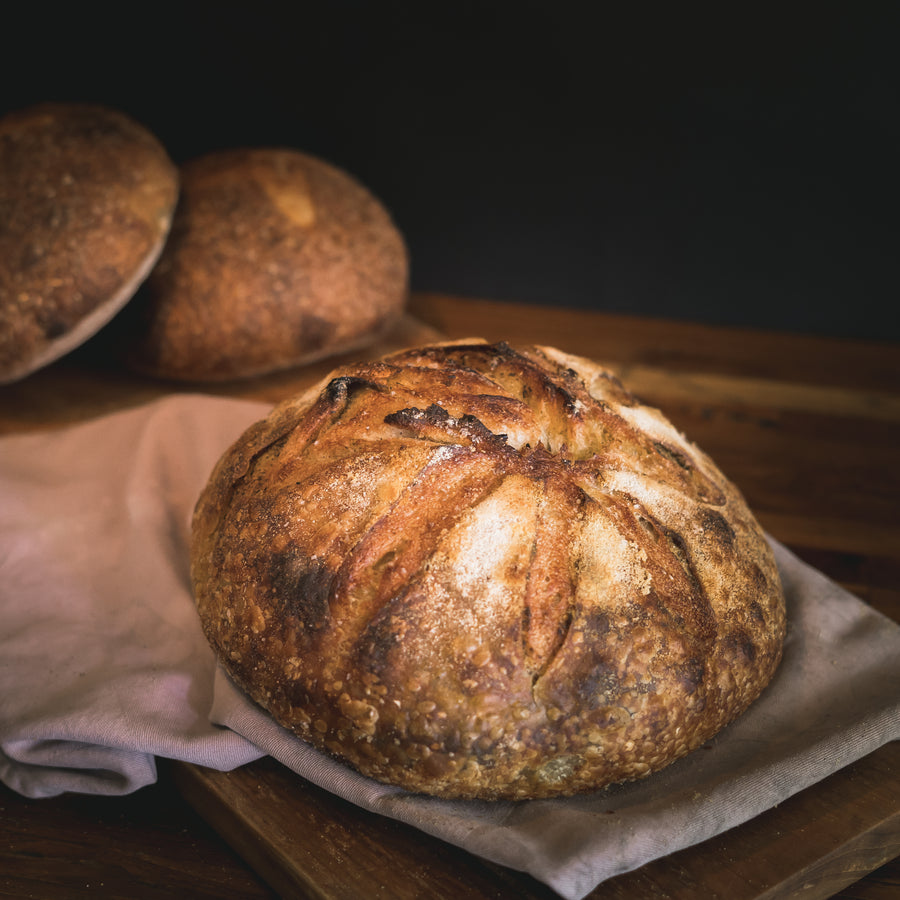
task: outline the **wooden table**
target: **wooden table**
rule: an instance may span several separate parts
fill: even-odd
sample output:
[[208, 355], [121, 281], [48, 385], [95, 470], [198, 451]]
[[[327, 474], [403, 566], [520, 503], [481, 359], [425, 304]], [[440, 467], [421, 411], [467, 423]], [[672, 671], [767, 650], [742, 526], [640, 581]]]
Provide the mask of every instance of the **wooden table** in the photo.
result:
[[[900, 615], [900, 346], [774, 333], [431, 295], [416, 295], [394, 345], [440, 335], [548, 343], [608, 363], [641, 398], [661, 407], [676, 424], [710, 453], [743, 491], [765, 527], [800, 556], [897, 621]], [[123, 798], [66, 797], [32, 802], [0, 787], [0, 897], [266, 897], [278, 893], [319, 897], [450, 898], [552, 898], [554, 892], [518, 873], [496, 867], [402, 825], [366, 813], [293, 777], [269, 759], [226, 775], [163, 761], [158, 784]], [[900, 894], [900, 745], [897, 741], [730, 832], [597, 887], [591, 898], [676, 897], [800, 897], [885, 898]], [[18, 384], [0, 388], [0, 434], [56, 427], [197, 386], [162, 383], [121, 371], [98, 340]], [[275, 401], [325, 373], [331, 362], [243, 383], [216, 386], [215, 393]]]

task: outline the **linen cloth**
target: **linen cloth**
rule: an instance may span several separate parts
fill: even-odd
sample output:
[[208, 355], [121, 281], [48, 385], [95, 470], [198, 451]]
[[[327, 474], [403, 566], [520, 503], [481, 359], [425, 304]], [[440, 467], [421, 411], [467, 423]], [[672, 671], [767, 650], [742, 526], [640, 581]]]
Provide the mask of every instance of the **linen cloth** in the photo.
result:
[[188, 548], [191, 509], [216, 459], [241, 432], [270, 409], [265, 404], [182, 394], [57, 431], [0, 438], [0, 780], [24, 795], [37, 798], [73, 791], [121, 795], [155, 781], [157, 756], [228, 770], [269, 754], [300, 775], [358, 805], [405, 822], [501, 864], [529, 872], [564, 897], [578, 900], [602, 881], [738, 825], [900, 735], [900, 628], [772, 541], [787, 595], [789, 628], [783, 661], [772, 683], [753, 707], [707, 746], [648, 779], [576, 798], [512, 803], [435, 800], [374, 783], [316, 751], [286, 732], [235, 688], [218, 667], [199, 626], [189, 583]]

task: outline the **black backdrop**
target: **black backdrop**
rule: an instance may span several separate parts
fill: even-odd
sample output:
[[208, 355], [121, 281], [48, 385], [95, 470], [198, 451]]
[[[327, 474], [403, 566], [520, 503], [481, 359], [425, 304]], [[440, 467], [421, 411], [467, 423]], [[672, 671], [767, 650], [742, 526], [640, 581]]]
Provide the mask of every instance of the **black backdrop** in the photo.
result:
[[0, 113], [46, 99], [100, 101], [130, 112], [158, 135], [176, 161], [227, 145], [295, 146], [343, 166], [367, 184], [391, 210], [411, 249], [413, 288], [478, 296], [872, 338], [900, 338], [898, 256], [900, 116], [897, 69], [900, 3], [812, 3], [691, 5], [577, 3], [277, 2], [32, 4], [0, 13]]

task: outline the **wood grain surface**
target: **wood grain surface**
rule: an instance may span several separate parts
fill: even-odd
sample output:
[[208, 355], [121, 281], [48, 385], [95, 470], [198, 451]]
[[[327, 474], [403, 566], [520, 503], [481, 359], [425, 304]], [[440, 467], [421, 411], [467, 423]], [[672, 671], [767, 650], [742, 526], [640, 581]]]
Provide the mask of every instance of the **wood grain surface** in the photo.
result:
[[[794, 552], [895, 620], [900, 621], [900, 353], [898, 345], [724, 328], [697, 324], [432, 295], [414, 296], [408, 317], [391, 340], [371, 353], [441, 336], [544, 343], [595, 358], [613, 368], [641, 398], [662, 408], [671, 420], [704, 448], [741, 488], [765, 527]], [[172, 763], [161, 764], [160, 784], [123, 799], [70, 797], [31, 802], [0, 788], [0, 896], [79, 897], [231, 896], [552, 898], [556, 894], [532, 879], [491, 864], [393, 821], [373, 816], [315, 788], [267, 759], [227, 775]], [[735, 830], [597, 887], [591, 899], [646, 897], [840, 897], [844, 900], [882, 900], [900, 893], [900, 746], [894, 742]], [[99, 340], [18, 384], [0, 388], [0, 434], [58, 427], [198, 386], [154, 381], [125, 372]], [[321, 377], [335, 360], [274, 376], [198, 390], [275, 402]]]

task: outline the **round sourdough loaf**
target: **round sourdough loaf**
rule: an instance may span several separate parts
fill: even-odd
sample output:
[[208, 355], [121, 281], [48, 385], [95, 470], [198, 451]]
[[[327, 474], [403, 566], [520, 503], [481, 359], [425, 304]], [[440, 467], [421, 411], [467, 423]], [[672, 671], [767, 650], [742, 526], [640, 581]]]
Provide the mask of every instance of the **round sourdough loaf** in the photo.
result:
[[148, 374], [189, 381], [217, 381], [253, 376], [298, 365], [373, 343], [399, 319], [407, 301], [408, 261], [404, 240], [381, 202], [346, 172], [324, 161], [291, 149], [249, 148], [210, 153], [185, 164], [181, 170], [181, 198], [167, 245], [137, 304], [130, 364]]
[[159, 256], [169, 229], [178, 194], [178, 172], [159, 141], [143, 127], [119, 111], [95, 105], [46, 103], [8, 114], [0, 122], [0, 383], [18, 380], [74, 349], [98, 331], [129, 301]]
[[736, 488], [656, 410], [639, 403], [607, 369], [548, 347], [512, 347], [473, 340], [414, 349], [335, 372], [316, 389], [279, 405], [222, 456], [197, 504], [193, 525], [192, 574], [200, 618], [225, 670], [278, 722], [374, 779], [441, 797], [524, 799], [568, 795], [648, 775], [703, 744], [745, 709], [768, 683], [780, 659], [785, 626], [784, 597], [769, 545]]

